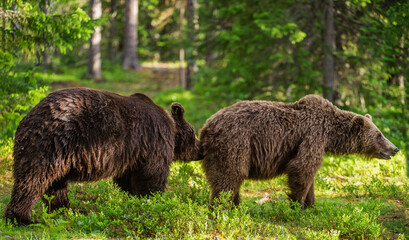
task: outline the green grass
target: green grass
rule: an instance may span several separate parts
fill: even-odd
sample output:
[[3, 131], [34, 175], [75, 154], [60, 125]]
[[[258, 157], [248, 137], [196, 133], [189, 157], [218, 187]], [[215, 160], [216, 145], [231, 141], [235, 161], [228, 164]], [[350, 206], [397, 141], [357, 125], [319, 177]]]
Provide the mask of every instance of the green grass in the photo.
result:
[[[40, 202], [34, 207], [32, 217], [38, 223], [29, 226], [17, 227], [7, 224], [3, 218], [0, 219], [0, 239], [130, 239], [306, 239], [409, 239], [409, 181], [406, 175], [406, 161], [403, 151], [390, 160], [370, 160], [355, 156], [326, 156], [322, 166], [315, 179], [316, 204], [313, 208], [302, 210], [296, 205], [292, 207], [287, 198], [288, 189], [285, 176], [266, 181], [245, 181], [241, 188], [242, 204], [236, 208], [227, 203], [228, 193], [222, 196], [221, 203], [212, 210], [209, 210], [210, 190], [199, 161], [186, 164], [176, 162], [172, 164], [166, 192], [147, 198], [137, 198], [128, 195], [113, 184], [110, 179], [91, 183], [70, 183], [69, 187], [70, 209], [63, 209], [49, 214], [45, 205]], [[209, 102], [200, 96], [177, 88], [168, 88], [159, 80], [169, 78], [151, 70], [121, 72], [118, 66], [114, 66], [103, 74], [104, 79], [96, 82], [84, 79], [85, 68], [63, 69], [60, 74], [43, 73], [38, 75], [52, 84], [53, 89], [62, 87], [81, 86], [108, 90], [128, 95], [136, 91], [148, 93], [156, 102], [169, 110], [170, 104], [175, 101], [182, 103], [186, 110], [186, 117], [198, 130], [207, 118], [221, 107], [218, 103]], [[9, 201], [12, 183], [12, 139], [0, 141], [0, 212], [3, 213]]]
[[[354, 158], [356, 169], [369, 165], [375, 171], [381, 172], [369, 177], [370, 181], [366, 182], [368, 177], [349, 170], [344, 170], [356, 175], [353, 181], [346, 181], [342, 175], [324, 175], [331, 168], [325, 163], [316, 178], [316, 186], [317, 200], [314, 208], [303, 210], [298, 206], [291, 206], [285, 195], [288, 191], [285, 182], [285, 177], [267, 181], [246, 181], [241, 190], [244, 202], [238, 207], [231, 207], [226, 201], [227, 193], [215, 209], [209, 211], [209, 187], [204, 177], [199, 161], [187, 164], [177, 163], [172, 164], [167, 191], [163, 194], [157, 194], [149, 198], [137, 198], [128, 195], [115, 186], [110, 179], [92, 183], [70, 183], [69, 197], [71, 201], [71, 208], [48, 214], [45, 205], [38, 202], [33, 211], [33, 218], [38, 224], [22, 227], [14, 227], [6, 224], [4, 220], [0, 219], [0, 237], [17, 239], [36, 238], [40, 239], [69, 238], [115, 238], [206, 239], [216, 236], [228, 239], [272, 238], [277, 239], [371, 239], [388, 238], [393, 239], [409, 237], [408, 225], [409, 215], [408, 211], [409, 203], [409, 180], [400, 176], [391, 176], [383, 173], [378, 160], [372, 161]], [[0, 197], [0, 211], [3, 211], [10, 197], [8, 192]], [[326, 157], [324, 162], [342, 165], [345, 159], [340, 158]], [[404, 158], [400, 155], [388, 162], [399, 166]], [[268, 195], [269, 200], [261, 204], [255, 202]]]

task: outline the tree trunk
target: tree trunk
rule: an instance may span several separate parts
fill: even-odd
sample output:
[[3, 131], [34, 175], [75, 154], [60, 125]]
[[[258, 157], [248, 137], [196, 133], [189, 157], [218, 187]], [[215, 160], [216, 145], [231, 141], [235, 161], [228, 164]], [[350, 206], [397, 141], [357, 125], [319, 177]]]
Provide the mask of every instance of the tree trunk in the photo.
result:
[[325, 0], [324, 11], [324, 27], [325, 25], [324, 34], [324, 60], [323, 64], [324, 72], [324, 85], [323, 94], [325, 98], [332, 102], [334, 101], [333, 87], [334, 77], [334, 62], [333, 55], [334, 33], [334, 20], [333, 9], [334, 5], [333, 0]]
[[125, 69], [139, 69], [140, 67], [137, 57], [137, 38], [138, 16], [138, 0], [125, 0], [125, 25], [123, 43], [123, 58], [122, 67]]
[[[91, 34], [90, 43], [89, 53], [88, 72], [88, 76], [93, 79], [100, 79], [101, 77], [101, 55], [100, 51], [101, 33], [101, 27], [97, 25], [93, 34]], [[90, 0], [90, 18], [92, 19], [96, 19], [101, 18], [102, 13], [101, 0]]]
[[[212, 42], [215, 37], [216, 33], [213, 31], [206, 30], [205, 33], [204, 39], [205, 45], [205, 49], [206, 49], [204, 58], [207, 66], [210, 67], [214, 61], [218, 58], [218, 53], [214, 51], [214, 46]], [[214, 11], [208, 1], [205, 1], [202, 6], [213, 14], [215, 12]]]
[[[179, 69], [179, 82], [180, 86], [184, 87], [186, 83], [186, 74], [184, 66], [185, 58], [185, 51], [183, 47], [182, 46], [179, 50], [179, 64], [180, 62]], [[180, 9], [179, 22], [180, 40], [182, 40], [184, 35], [183, 33], [184, 31], [184, 24], [183, 24], [185, 9], [183, 2], [183, 0], [180, 0]]]
[[[6, 34], [4, 33], [2, 37], [3, 46], [2, 49], [4, 53], [6, 50]], [[3, 31], [7, 30], [6, 29], [6, 17], [4, 14], [2, 17], [2, 23]], [[6, 8], [6, 1], [3, 1], [2, 4], [3, 9], [5, 12]]]
[[194, 52], [196, 39], [196, 33], [197, 27], [198, 27], [196, 10], [197, 6], [196, 0], [187, 0], [186, 9], [187, 32], [187, 37], [190, 41], [190, 43], [186, 50], [187, 65], [186, 70], [186, 84], [185, 86], [188, 91], [192, 88], [192, 75], [196, 67], [195, 56]]
[[109, 24], [110, 24], [109, 28], [109, 32], [108, 51], [108, 56], [110, 61], [113, 62], [114, 62], [116, 53], [117, 51], [115, 44], [116, 31], [115, 22], [115, 12], [116, 8], [117, 0], [111, 0], [110, 3], [110, 13]]
[[[52, 45], [49, 49], [45, 40], [42, 40], [42, 44], [44, 48], [45, 49], [41, 51], [37, 51], [36, 56], [37, 54], [37, 63], [38, 65], [42, 65], [43, 70], [45, 71], [47, 68], [47, 67], [51, 62], [51, 56], [50, 56], [53, 50]], [[40, 1], [39, 3], [39, 7], [44, 14], [50, 14], [50, 8], [54, 7], [53, 6], [53, 0], [48, 0], [50, 1]]]

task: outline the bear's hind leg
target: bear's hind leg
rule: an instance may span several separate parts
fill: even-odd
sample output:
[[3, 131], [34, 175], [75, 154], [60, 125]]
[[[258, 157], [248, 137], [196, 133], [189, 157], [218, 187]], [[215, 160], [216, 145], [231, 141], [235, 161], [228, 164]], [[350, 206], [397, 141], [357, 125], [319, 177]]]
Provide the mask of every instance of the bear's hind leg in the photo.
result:
[[53, 211], [60, 208], [69, 208], [70, 206], [68, 197], [67, 192], [67, 182], [65, 179], [61, 179], [54, 182], [51, 186], [45, 193], [48, 197], [54, 196], [52, 200], [50, 201], [46, 199], [43, 197], [42, 199], [43, 201], [49, 209], [49, 211]]
[[121, 176], [117, 176], [113, 178], [114, 183], [118, 185], [122, 190], [127, 192], [132, 195], [134, 195], [137, 193], [133, 191], [134, 187], [133, 186], [132, 175], [133, 177], [132, 172], [126, 172]]
[[156, 192], [164, 192], [166, 188], [166, 185], [169, 172], [169, 166], [164, 165], [158, 169], [152, 173], [152, 170], [148, 171], [144, 171], [134, 176], [133, 181], [134, 191], [137, 193], [134, 195], [141, 196], [149, 196]]
[[240, 187], [244, 179], [245, 178], [237, 177], [233, 177], [229, 174], [217, 173], [213, 172], [210, 177], [208, 174], [208, 180], [210, 184], [212, 190], [212, 194], [211, 201], [213, 205], [215, 198], [219, 198], [222, 191], [226, 191], [225, 192], [229, 191], [233, 192], [230, 198], [231, 202], [235, 205], [239, 205], [240, 201], [240, 192], [239, 194]]
[[135, 192], [137, 193], [134, 195], [143, 197], [152, 195], [153, 193], [160, 192], [164, 192], [166, 188], [166, 184], [167, 180], [160, 178], [161, 179], [155, 178], [149, 178], [147, 179], [139, 178], [133, 181], [136, 187]]
[[150, 169], [140, 169], [136, 171], [127, 171], [122, 175], [118, 177], [114, 177], [113, 181], [123, 190], [134, 196], [148, 196], [156, 192], [164, 192], [166, 187], [167, 179], [169, 172], [169, 166], [165, 165], [153, 171]]

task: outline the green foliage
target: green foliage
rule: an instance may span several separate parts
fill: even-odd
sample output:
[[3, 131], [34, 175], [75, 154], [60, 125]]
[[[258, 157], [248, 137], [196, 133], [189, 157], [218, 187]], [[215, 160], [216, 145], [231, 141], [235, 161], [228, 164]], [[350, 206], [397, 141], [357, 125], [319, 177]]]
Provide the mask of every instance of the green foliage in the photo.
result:
[[[87, 14], [81, 9], [77, 9], [70, 13], [61, 14], [57, 13], [45, 14], [39, 7], [37, 1], [3, 1], [2, 7], [0, 13], [1, 26], [0, 31], [2, 37], [0, 40], [2, 47], [0, 54], [0, 94], [2, 97], [0, 100], [0, 138], [3, 139], [11, 138], [19, 122], [26, 113], [45, 96], [47, 89], [44, 82], [35, 77], [35, 72], [39, 70], [31, 64], [36, 57], [39, 62], [41, 54], [35, 54], [53, 47], [54, 49], [64, 53], [74, 45], [79, 39], [88, 39], [98, 21], [91, 21]], [[22, 58], [29, 62], [26, 64], [20, 64]]]
[[[202, 57], [214, 52], [219, 56], [212, 62], [200, 65], [200, 69], [197, 77], [199, 81], [197, 88], [199, 92], [203, 92], [213, 98], [230, 101], [241, 99], [257, 98], [262, 93], [271, 91], [271, 84], [276, 80], [273, 72], [278, 70], [279, 65], [287, 65], [287, 74], [291, 75], [292, 70], [298, 73], [304, 71], [310, 72], [315, 70], [300, 69], [300, 67], [312, 67], [307, 64], [299, 65], [293, 54], [298, 52], [293, 50], [306, 36], [297, 23], [291, 17], [286, 9], [294, 5], [295, 1], [281, 1], [258, 2], [242, 0], [233, 5], [221, 1], [207, 1], [199, 11], [199, 18], [203, 20], [200, 26], [199, 51]], [[273, 12], [267, 9], [276, 9]], [[289, 86], [287, 82], [283, 87]], [[276, 76], [281, 75], [276, 71]]]
[[328, 229], [333, 231], [324, 232], [319, 234], [327, 234], [333, 237], [337, 236], [355, 239], [359, 238], [370, 239], [377, 239], [381, 233], [381, 225], [376, 220], [380, 214], [380, 203], [372, 201], [367, 202], [363, 201], [357, 204], [344, 204], [330, 200], [323, 203], [319, 201], [313, 209], [301, 210], [299, 205], [293, 208], [286, 200], [281, 200], [260, 208], [254, 206], [251, 211], [255, 217], [269, 219], [275, 223], [284, 222], [291, 225], [309, 229], [310, 234], [313, 234], [312, 229], [318, 232], [322, 229]]
[[[331, 161], [334, 166], [324, 165], [316, 179], [317, 200], [315, 207], [303, 210], [296, 204], [292, 206], [285, 196], [286, 189], [279, 187], [281, 183], [274, 180], [266, 182], [254, 181], [247, 181], [241, 192], [244, 196], [242, 204], [234, 208], [228, 200], [231, 193], [223, 193], [214, 206], [209, 208], [210, 190], [199, 163], [195, 162], [188, 164], [172, 163], [167, 191], [163, 194], [156, 194], [148, 198], [140, 198], [129, 196], [109, 180], [98, 181], [97, 183], [72, 183], [69, 187], [69, 197], [71, 201], [71, 209], [64, 209], [49, 213], [46, 204], [38, 203], [33, 212], [33, 217], [37, 224], [24, 227], [14, 227], [5, 223], [4, 219], [0, 219], [0, 237], [28, 238], [36, 236], [41, 239], [56, 238], [112, 238], [199, 239], [215, 237], [229, 239], [246, 238], [305, 239], [337, 239], [341, 238], [354, 239], [404, 238], [409, 236], [405, 223], [408, 216], [405, 212], [409, 202], [393, 203], [397, 199], [409, 199], [407, 191], [393, 191], [394, 186], [386, 178], [405, 182], [401, 189], [407, 189], [409, 182], [396, 173], [383, 172], [384, 167], [379, 166], [375, 163], [369, 163], [364, 159], [354, 158], [354, 168], [346, 168], [348, 159], [328, 157], [325, 162]], [[334, 179], [334, 185], [341, 184], [343, 188], [329, 191], [318, 178], [331, 178], [331, 174], [350, 173], [358, 181], [365, 181], [360, 169], [368, 168], [368, 163], [373, 168], [372, 181], [350, 193], [347, 188], [357, 185], [355, 181], [347, 181], [339, 177]], [[260, 204], [254, 202], [266, 192], [259, 186], [267, 186], [276, 189], [271, 195], [274, 200]], [[5, 205], [9, 201], [9, 197], [0, 197], [0, 211], [4, 211]], [[245, 192], [252, 192], [256, 195], [246, 196]], [[376, 195], [367, 193], [376, 190]], [[328, 175], [335, 169], [339, 170]], [[389, 190], [388, 195], [384, 195]]]
[[0, 139], [4, 140], [8, 138], [12, 137], [19, 123], [28, 111], [36, 105], [41, 99], [45, 97], [48, 89], [47, 87], [42, 87], [32, 90], [28, 90], [28, 93], [12, 93], [7, 95], [7, 97], [0, 99]]
[[7, 71], [16, 64], [20, 60], [18, 58], [23, 56], [30, 57], [37, 51], [43, 51], [51, 47], [55, 48], [63, 53], [68, 49], [72, 49], [73, 45], [81, 39], [88, 39], [95, 25], [99, 24], [99, 20], [90, 20], [89, 16], [81, 9], [79, 8], [72, 12], [63, 14], [57, 13], [45, 14], [39, 7], [37, 1], [14, 1], [12, 2], [6, 2], [0, 12], [0, 16], [3, 23], [1, 29], [2, 36], [3, 52], [0, 56], [0, 61], [2, 68], [2, 72]]
[[176, 88], [172, 89], [166, 90], [154, 95], [153, 98], [154, 102], [164, 107], [169, 110], [172, 103], [177, 102], [181, 103], [185, 109], [185, 116], [186, 120], [190, 122], [194, 126], [197, 131], [202, 127], [208, 117], [220, 110], [218, 109], [224, 106], [219, 103], [214, 101], [210, 101], [203, 97], [181, 88]]

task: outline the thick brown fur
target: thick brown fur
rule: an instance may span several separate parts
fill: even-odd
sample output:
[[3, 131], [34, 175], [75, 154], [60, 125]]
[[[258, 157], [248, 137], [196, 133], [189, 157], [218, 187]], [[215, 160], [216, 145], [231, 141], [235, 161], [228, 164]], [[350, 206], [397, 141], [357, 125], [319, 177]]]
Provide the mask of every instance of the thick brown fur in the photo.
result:
[[208, 119], [200, 134], [200, 140], [204, 153], [203, 167], [212, 190], [212, 199], [219, 196], [221, 191], [233, 191], [232, 200], [236, 205], [240, 203], [239, 189], [244, 179], [270, 179], [283, 174], [287, 174], [289, 187], [291, 191], [290, 200], [299, 202], [304, 207], [311, 206], [315, 202], [314, 189], [314, 177], [322, 162], [325, 152], [330, 152], [336, 154], [361, 154], [369, 157], [388, 159], [399, 150], [388, 140], [382, 134], [373, 123], [369, 115], [364, 116], [341, 110], [320, 96], [308, 95], [293, 104], [265, 101], [242, 101], [221, 110]]
[[177, 103], [172, 104], [172, 115], [157, 105], [149, 97], [138, 93], [128, 97], [118, 95], [114, 93], [83, 88], [74, 88], [52, 92], [27, 114], [20, 123], [15, 134], [14, 157], [14, 166], [13, 175], [15, 180], [12, 192], [11, 200], [6, 210], [5, 217], [9, 219], [16, 219], [19, 224], [27, 224], [31, 222], [30, 214], [34, 205], [43, 194], [56, 196], [51, 202], [51, 210], [62, 207], [68, 207], [67, 186], [68, 181], [95, 181], [110, 177], [119, 187], [133, 195], [148, 195], [157, 191], [164, 192], [169, 170], [169, 166], [174, 159], [184, 161], [197, 160], [199, 156], [199, 143], [196, 139], [194, 129], [183, 117], [184, 111], [183, 107]]

